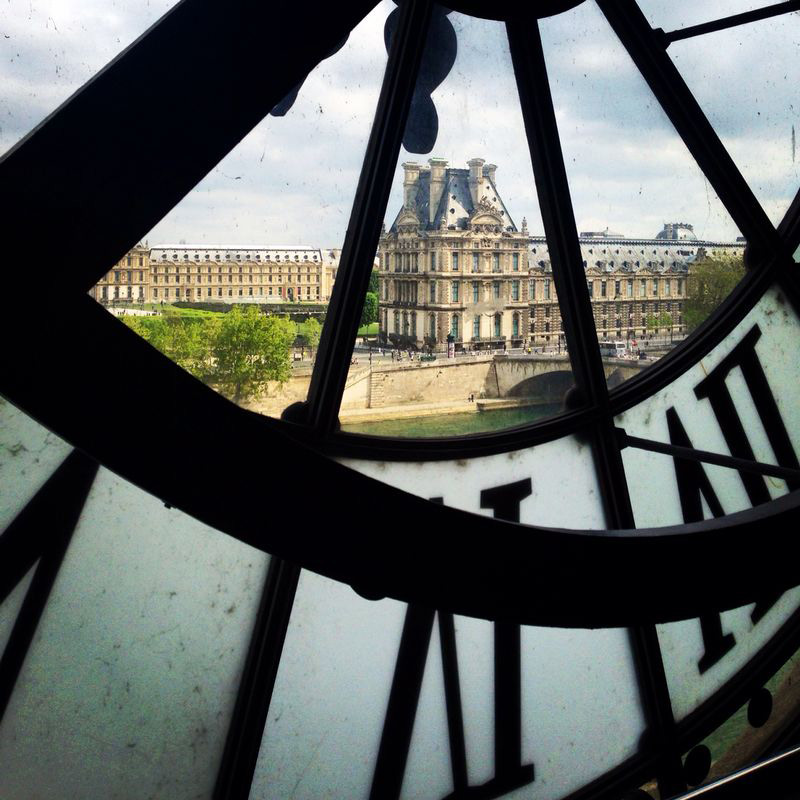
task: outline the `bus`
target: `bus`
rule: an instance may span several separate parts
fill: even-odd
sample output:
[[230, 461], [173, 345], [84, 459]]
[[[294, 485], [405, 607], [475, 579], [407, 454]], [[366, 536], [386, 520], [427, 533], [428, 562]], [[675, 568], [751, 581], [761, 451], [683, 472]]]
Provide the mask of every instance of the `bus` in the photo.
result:
[[602, 357], [611, 357], [622, 358], [627, 355], [627, 348], [624, 342], [608, 340], [600, 340], [599, 343], [600, 352]]

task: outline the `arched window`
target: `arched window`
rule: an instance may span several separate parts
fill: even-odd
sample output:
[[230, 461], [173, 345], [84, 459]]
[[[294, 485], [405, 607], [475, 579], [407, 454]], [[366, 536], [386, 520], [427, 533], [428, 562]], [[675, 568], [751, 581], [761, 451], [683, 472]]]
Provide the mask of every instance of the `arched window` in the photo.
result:
[[459, 339], [459, 319], [458, 315], [454, 314], [451, 319], [451, 333], [454, 338]]

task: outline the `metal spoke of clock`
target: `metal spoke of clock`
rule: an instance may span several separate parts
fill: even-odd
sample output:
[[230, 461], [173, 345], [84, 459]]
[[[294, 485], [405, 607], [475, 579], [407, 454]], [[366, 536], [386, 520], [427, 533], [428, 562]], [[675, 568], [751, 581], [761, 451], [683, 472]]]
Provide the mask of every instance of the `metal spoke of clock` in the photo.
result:
[[665, 42], [666, 46], [673, 42], [722, 30], [792, 12], [800, 9], [800, 0], [785, 0], [778, 3], [761, 8], [725, 17], [704, 23], [675, 30], [668, 33], [660, 32], [659, 37]]
[[800, 245], [800, 190], [798, 190], [778, 227], [778, 232], [784, 243], [785, 252], [788, 256], [788, 260], [790, 267], [794, 263], [792, 257], [794, 253]]
[[63, 513], [63, 504], [80, 477], [80, 465], [76, 465], [76, 459], [72, 453], [62, 463], [0, 536], [0, 603], [2, 603], [47, 549], [53, 537], [53, 532], [60, 530]]
[[337, 324], [323, 326], [303, 420], [316, 432], [323, 436], [332, 431], [338, 423], [338, 412], [349, 368], [350, 356], [361, 316], [363, 301], [368, 285], [381, 228], [425, 44], [433, 0], [406, 0], [400, 5], [401, 13], [394, 35], [389, 59], [342, 250], [340, 264], [328, 308], [328, 314]]
[[[420, 63], [432, 6], [432, 0], [404, 0], [395, 32], [342, 252], [340, 266], [328, 313], [337, 324], [323, 327], [307, 402], [290, 408], [284, 418], [306, 424], [315, 438], [322, 438], [335, 427], [352, 349], [372, 266], [376, 246]], [[272, 557], [228, 735], [214, 793], [215, 800], [244, 800], [248, 797], [300, 574], [300, 567]]]
[[274, 557], [270, 561], [238, 692], [215, 786], [213, 797], [217, 800], [224, 798], [248, 798], [277, 673], [299, 578], [300, 568]]
[[[4, 714], [40, 619], [98, 469], [98, 463], [76, 449], [71, 453], [15, 520], [0, 541], [18, 548], [18, 558], [4, 549], [0, 550], [3, 560], [3, 580], [11, 576], [14, 571], [6, 571], [6, 557], [20, 568], [36, 558], [34, 551], [25, 544], [25, 539], [33, 539], [40, 547], [36, 569], [0, 661], [0, 721]], [[12, 533], [13, 538], [6, 541], [7, 533]]]
[[599, 443], [594, 449], [598, 479], [601, 484], [604, 501], [612, 506], [607, 508], [610, 526], [632, 528], [632, 513], [619, 454], [608, 414], [608, 392], [582, 265], [582, 259], [556, 121], [548, 81], [537, 21], [531, 14], [527, 19], [517, 18], [507, 24], [509, 44], [517, 82], [525, 127], [531, 156], [544, 229], [548, 244], [557, 294], [578, 395], [577, 405], [587, 405], [599, 410], [600, 421], [592, 429]]
[[[609, 405], [607, 385], [597, 342], [590, 301], [588, 295], [569, 188], [537, 21], [530, 16], [517, 18], [507, 24], [510, 49], [518, 86], [545, 234], [548, 244], [559, 303], [577, 387], [588, 404], [599, 408], [599, 420], [591, 435], [593, 456], [608, 526], [618, 528], [635, 528], [634, 519]], [[680, 772], [681, 762], [674, 738], [674, 724], [659, 643], [654, 626], [641, 626], [630, 629], [630, 638], [649, 738], [648, 747], [657, 748], [662, 753], [658, 771], [659, 785], [663, 796], [685, 789]]]
[[737, 226], [750, 244], [754, 244], [761, 250], [776, 250], [779, 242], [775, 229], [698, 104], [666, 52], [660, 39], [652, 29], [634, 0], [597, 0], [599, 6], [691, 154], [709, 181]]
[[630, 447], [677, 457], [731, 468], [744, 472], [775, 477], [787, 480], [800, 480], [800, 470], [793, 468], [769, 464], [688, 447], [680, 446], [629, 435], [623, 428], [616, 428], [621, 448]]

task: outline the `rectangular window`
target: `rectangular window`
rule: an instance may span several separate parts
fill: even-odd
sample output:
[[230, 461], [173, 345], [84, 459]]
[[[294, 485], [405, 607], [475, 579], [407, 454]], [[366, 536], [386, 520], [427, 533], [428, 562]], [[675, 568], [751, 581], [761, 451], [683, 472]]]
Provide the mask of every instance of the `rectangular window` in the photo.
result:
[[512, 298], [511, 296], [512, 301], [518, 301], [520, 298], [520, 283], [517, 279], [512, 282]]
[[500, 257], [498, 253], [493, 253], [493, 261], [492, 272], [500, 272]]
[[436, 300], [436, 285], [435, 281], [431, 281], [429, 286], [430, 290], [430, 302], [435, 304]]
[[431, 271], [435, 271], [436, 269], [436, 253], [431, 251], [430, 256], [430, 267]]
[[671, 283], [670, 279], [665, 279], [664, 282], [664, 295], [668, 297], [671, 296]]
[[[156, 298], [158, 297], [158, 290], [157, 288], [153, 288], [153, 297]], [[103, 296], [105, 299], [106, 295], [106, 291], [104, 287], [103, 292]]]
[[657, 298], [658, 294], [658, 279], [653, 279], [652, 286], [652, 296]]
[[646, 279], [641, 279], [640, 282], [640, 297], [645, 297], [646, 295], [646, 283], [647, 283]]
[[519, 253], [512, 253], [512, 271], [519, 271]]
[[551, 299], [550, 294], [550, 279], [544, 279], [543, 286], [543, 293], [544, 299], [548, 300]]
[[601, 297], [606, 297], [607, 295], [607, 285], [606, 281], [601, 281]]
[[500, 298], [500, 282], [498, 281], [493, 281], [493, 296], [496, 300]]
[[458, 252], [452, 252], [452, 271], [459, 271], [459, 256]]
[[591, 299], [593, 296], [593, 281], [589, 280], [587, 283], [588, 294]]
[[627, 296], [629, 297], [633, 297], [633, 281], [634, 280], [630, 279], [627, 282]]
[[459, 291], [460, 283], [457, 281], [452, 281], [452, 302], [459, 302]]
[[473, 339], [480, 339], [480, 316], [475, 316], [473, 320]]
[[472, 281], [472, 293], [473, 297], [472, 298], [475, 303], [479, 302], [480, 292], [480, 285], [478, 281]]
[[617, 297], [621, 296], [621, 283], [619, 280], [615, 281], [615, 297]]
[[472, 272], [479, 272], [479, 253], [473, 253], [472, 258]]

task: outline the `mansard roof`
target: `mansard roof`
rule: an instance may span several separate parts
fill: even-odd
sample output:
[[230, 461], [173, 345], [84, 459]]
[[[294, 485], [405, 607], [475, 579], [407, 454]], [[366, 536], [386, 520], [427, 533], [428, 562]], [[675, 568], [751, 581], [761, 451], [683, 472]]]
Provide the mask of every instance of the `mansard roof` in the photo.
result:
[[396, 216], [390, 228], [391, 232], [396, 233], [398, 222], [403, 215], [410, 213], [416, 216], [420, 228], [426, 230], [452, 229], [467, 230], [470, 218], [477, 211], [490, 209], [500, 218], [502, 230], [516, 233], [518, 230], [491, 177], [487, 173], [482, 174], [483, 181], [477, 203], [473, 202], [469, 185], [469, 169], [461, 168], [446, 168], [444, 176], [444, 188], [432, 221], [430, 221], [430, 169], [421, 167], [415, 193], [410, 204], [402, 207]]

